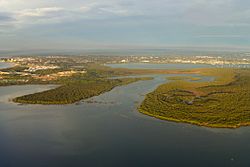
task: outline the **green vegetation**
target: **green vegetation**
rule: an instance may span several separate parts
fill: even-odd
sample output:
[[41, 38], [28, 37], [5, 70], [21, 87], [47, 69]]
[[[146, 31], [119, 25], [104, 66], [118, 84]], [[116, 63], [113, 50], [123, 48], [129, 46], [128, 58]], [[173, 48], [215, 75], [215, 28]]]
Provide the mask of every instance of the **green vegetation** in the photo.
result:
[[172, 77], [167, 77], [168, 80], [176, 81], [177, 80], [183, 80], [194, 81], [198, 81], [202, 79], [198, 77], [186, 76], [174, 76]]
[[148, 94], [139, 108], [140, 112], [160, 119], [178, 122], [182, 122], [194, 124], [202, 126], [225, 128], [236, 128], [242, 126], [250, 125], [250, 70], [236, 69], [204, 69], [199, 71], [202, 75], [217, 76], [216, 80], [212, 82], [190, 82], [183, 80], [174, 80], [171, 82], [161, 85], [153, 92]]
[[102, 94], [103, 93], [112, 90], [114, 87], [128, 84], [141, 80], [148, 80], [152, 78], [125, 78], [123, 79], [116, 79], [112, 80], [104, 79], [86, 80], [80, 81], [74, 81], [66, 83], [66, 84], [54, 89], [42, 92], [15, 98], [13, 101], [18, 103], [31, 104], [69, 104], [77, 102], [83, 99], [85, 99]]

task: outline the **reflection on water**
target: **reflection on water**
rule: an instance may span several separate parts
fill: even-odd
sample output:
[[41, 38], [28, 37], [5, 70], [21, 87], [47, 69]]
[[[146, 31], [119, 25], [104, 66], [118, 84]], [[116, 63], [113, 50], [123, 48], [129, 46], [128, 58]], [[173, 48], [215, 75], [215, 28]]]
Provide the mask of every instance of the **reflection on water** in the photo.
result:
[[[27, 86], [15, 86], [3, 87], [1, 88], [0, 86], [0, 93], [1, 91], [0, 98], [0, 103], [10, 103], [13, 98], [29, 94], [34, 93], [45, 91], [51, 89], [58, 87], [54, 85], [29, 85]], [[16, 91], [11, 91], [9, 90], [13, 89]]]
[[[143, 100], [144, 95], [152, 91], [159, 85], [166, 82], [166, 76], [155, 76], [154, 80], [145, 81], [141, 81], [125, 86], [117, 87], [111, 91], [88, 100], [104, 103], [93, 103], [83, 102], [78, 104], [68, 105], [56, 105], [52, 106], [40, 105], [21, 105], [0, 102], [0, 166], [20, 166], [53, 167], [58, 166], [62, 167], [75, 166], [114, 166], [125, 167], [130, 166], [134, 167], [143, 166], [201, 166], [205, 167], [218, 166], [236, 166], [247, 167], [250, 165], [249, 158], [250, 148], [249, 144], [250, 134], [250, 129], [247, 127], [234, 130], [228, 129], [213, 129], [186, 124], [169, 122], [155, 119], [139, 113], [136, 110], [137, 105]], [[24, 92], [35, 88], [28, 86], [13, 86], [11, 87], [0, 87], [0, 95], [14, 94], [16, 92], [22, 90]]]

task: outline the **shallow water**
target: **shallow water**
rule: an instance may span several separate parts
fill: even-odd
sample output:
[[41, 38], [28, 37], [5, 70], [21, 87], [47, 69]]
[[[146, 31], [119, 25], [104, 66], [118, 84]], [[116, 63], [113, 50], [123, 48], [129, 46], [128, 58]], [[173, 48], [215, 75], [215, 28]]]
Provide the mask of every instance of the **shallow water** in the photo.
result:
[[120, 68], [137, 69], [185, 69], [202, 68], [208, 68], [215, 67], [215, 66], [204, 64], [183, 64], [179, 63], [173, 64], [161, 64], [143, 63], [121, 63], [119, 64], [105, 64], [108, 66], [114, 68]]
[[[147, 167], [156, 166], [173, 166], [177, 167], [188, 166], [217, 167], [226, 166], [249, 167], [250, 163], [249, 159], [250, 149], [249, 141], [250, 137], [250, 127], [245, 127], [234, 130], [230, 129], [214, 129], [173, 122], [164, 121], [146, 116], [137, 112], [136, 108], [143, 99], [144, 95], [152, 91], [159, 85], [166, 82], [166, 75], [155, 76], [154, 80], [145, 81], [141, 81], [125, 86], [117, 87], [111, 91], [77, 104], [48, 106], [42, 105], [19, 105], [0, 100], [0, 166], [6, 167], [11, 166], [61, 167], [76, 166], [106, 166], [125, 167], [130, 166], [134, 167], [143, 166]], [[0, 95], [15, 95], [25, 94], [31, 90], [39, 91], [39, 86], [12, 86], [8, 87], [0, 87]]]
[[189, 64], [179, 63], [173, 64], [175, 63], [169, 64], [161, 64], [143, 63], [121, 63], [117, 64], [107, 64], [105, 65], [114, 68], [120, 68], [137, 69], [168, 69], [172, 70], [177, 69], [186, 69], [203, 68], [250, 68], [250, 64], [234, 64], [218, 65], [200, 64]]
[[13, 66], [14, 65], [10, 63], [0, 62], [0, 69], [7, 68], [9, 68]]

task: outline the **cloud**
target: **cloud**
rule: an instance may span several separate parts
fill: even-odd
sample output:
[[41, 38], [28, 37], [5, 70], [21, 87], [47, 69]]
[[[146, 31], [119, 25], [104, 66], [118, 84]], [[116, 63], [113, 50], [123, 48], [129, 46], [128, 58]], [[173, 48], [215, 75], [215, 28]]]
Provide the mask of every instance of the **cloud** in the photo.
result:
[[10, 13], [0, 12], [0, 25], [2, 23], [11, 22], [15, 20], [15, 19]]
[[[250, 31], [250, 0], [159, 0], [155, 1], [145, 0], [73, 0], [35, 0], [0, 0], [0, 5], [1, 9], [0, 16], [0, 30], [2, 36], [5, 34], [15, 34], [19, 39], [26, 35], [30, 37], [35, 35], [37, 40], [44, 38], [60, 38], [60, 40], [68, 37], [74, 40], [81, 38], [89, 41], [93, 41], [128, 42], [134, 41], [139, 42], [159, 43], [164, 42], [172, 44], [206, 41], [212, 42], [219, 41], [232, 44], [238, 42], [248, 42]], [[0, 44], [5, 42], [1, 36]]]
[[14, 22], [15, 24], [16, 20], [12, 14], [8, 13], [6, 13], [0, 12], [0, 35], [8, 35], [9, 37], [10, 33], [9, 32], [15, 29]]
[[18, 23], [23, 25], [24, 27], [26, 22], [30, 23], [36, 21], [33, 23], [41, 23], [46, 24], [46, 19], [50, 24], [52, 19], [57, 21], [54, 23], [65, 22], [80, 19], [107, 19], [115, 17], [140, 16], [146, 18], [152, 18], [157, 22], [163, 21], [160, 18], [164, 18], [169, 22], [181, 22], [185, 24], [204, 25], [202, 26], [215, 25], [225, 25], [237, 23], [245, 24], [245, 25], [249, 23], [249, 17], [245, 16], [249, 13], [249, 7], [245, 7], [250, 4], [247, 0], [239, 0], [240, 3], [235, 2], [235, 0], [181, 0], [160, 0], [156, 1], [134, 0], [81, 0], [77, 0], [73, 3], [69, 0], [60, 1], [58, 0], [51, 1], [47, 0], [39, 1], [33, 0], [35, 1], [11, 0], [0, 0], [0, 5], [3, 10], [14, 15]]
[[22, 10], [19, 14], [20, 17], [40, 17], [49, 15], [55, 13], [65, 10], [63, 8], [59, 7], [44, 7], [44, 8], [28, 9]]
[[[33, 24], [47, 24], [56, 23], [69, 22], [73, 20], [94, 19], [106, 19], [111, 18], [115, 16], [120, 17], [134, 15], [136, 14], [120, 5], [116, 3], [112, 4], [105, 2], [97, 2], [85, 3], [75, 6], [69, 6], [69, 7], [65, 4], [60, 4], [60, 6], [49, 6], [45, 5], [46, 3], [42, 5], [44, 7], [37, 7], [35, 4], [33, 8], [16, 9], [17, 7], [13, 3], [9, 3], [4, 0], [0, 2], [7, 9], [8, 14], [2, 16], [0, 12], [0, 21], [6, 20], [11, 21], [16, 20], [15, 24], [19, 27], [26, 27]], [[11, 6], [12, 8], [17, 10], [10, 10]]]
[[7, 15], [8, 14], [0, 13], [0, 23], [5, 22], [11, 21], [14, 19], [12, 17]]
[[68, 17], [67, 10], [61, 7], [43, 7], [41, 8], [29, 9], [25, 9], [15, 13], [16, 21], [17, 19], [17, 24], [19, 24], [22, 26], [26, 26], [34, 24], [42, 24], [55, 23], [63, 21], [65, 21], [65, 17]]

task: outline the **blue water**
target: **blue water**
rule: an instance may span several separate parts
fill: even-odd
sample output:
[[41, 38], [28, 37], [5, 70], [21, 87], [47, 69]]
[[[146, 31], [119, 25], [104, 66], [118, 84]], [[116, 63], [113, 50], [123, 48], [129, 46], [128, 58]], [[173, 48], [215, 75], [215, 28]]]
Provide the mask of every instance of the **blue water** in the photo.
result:
[[0, 69], [12, 67], [13, 65], [14, 64], [8, 63], [0, 62]]
[[250, 68], [250, 64], [246, 64], [230, 65], [217, 65], [199, 64], [183, 64], [179, 63], [175, 64], [160, 64], [142, 63], [121, 63], [119, 64], [107, 64], [107, 66], [114, 68], [120, 68], [137, 69], [172, 69], [170, 70], [177, 69], [186, 69], [203, 68], [239, 68]]
[[215, 66], [203, 64], [160, 64], [142, 63], [121, 63], [119, 64], [107, 64], [107, 66], [114, 68], [120, 68], [137, 69], [185, 69], [202, 68], [210, 68]]

